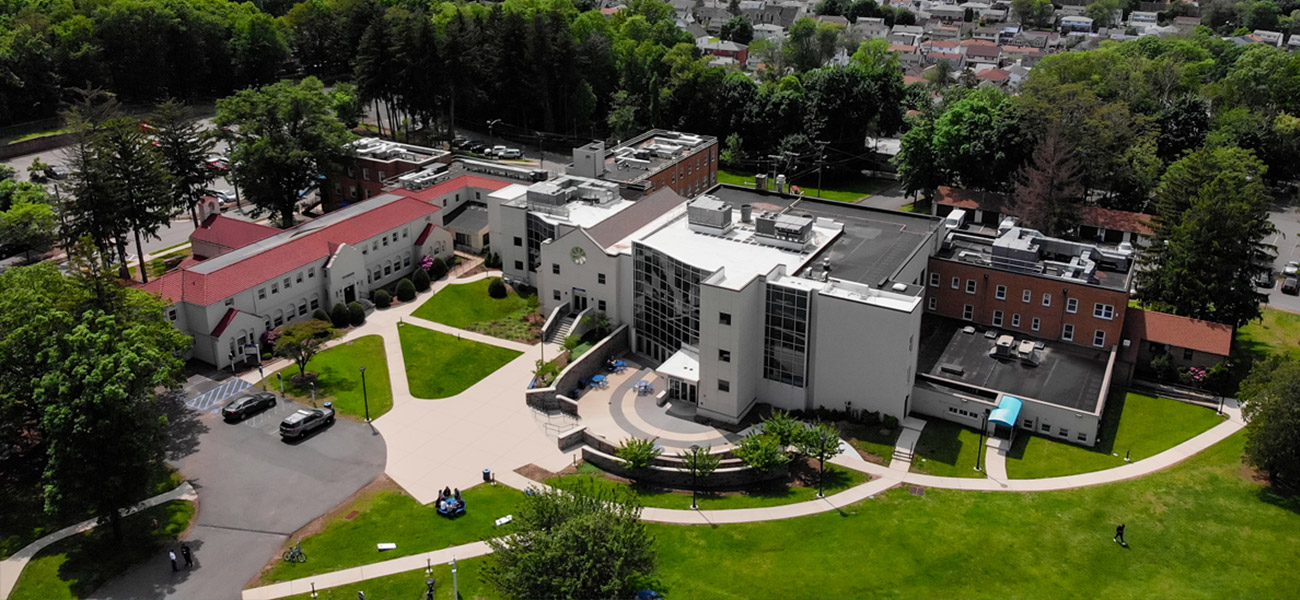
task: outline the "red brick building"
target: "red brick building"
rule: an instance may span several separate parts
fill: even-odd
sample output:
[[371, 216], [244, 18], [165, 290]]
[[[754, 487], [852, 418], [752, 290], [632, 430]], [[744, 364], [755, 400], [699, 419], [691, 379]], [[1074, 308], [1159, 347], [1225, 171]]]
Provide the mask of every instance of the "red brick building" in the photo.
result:
[[450, 164], [450, 153], [443, 150], [381, 140], [374, 138], [362, 138], [351, 143], [357, 155], [343, 172], [328, 174], [322, 189], [322, 197], [326, 210], [333, 210], [344, 205], [378, 195], [384, 191], [385, 183], [405, 173], [421, 169], [435, 163]]
[[[1022, 252], [1007, 252], [998, 246], [1030, 230], [1014, 228], [996, 238], [957, 232], [939, 253], [930, 258], [926, 284], [928, 312], [1046, 339], [1064, 341], [1087, 347], [1111, 348], [1120, 342], [1129, 294], [1128, 287], [1131, 264], [1117, 255], [1090, 245], [1049, 238], [1031, 238], [1021, 245]], [[1038, 259], [1025, 259], [1032, 252]]]
[[718, 144], [715, 137], [660, 130], [651, 130], [607, 151], [603, 142], [593, 142], [574, 150], [574, 163], [570, 166], [569, 173], [576, 176], [602, 179], [619, 183], [626, 197], [639, 197], [666, 187], [672, 189], [683, 197], [694, 198], [717, 183]]

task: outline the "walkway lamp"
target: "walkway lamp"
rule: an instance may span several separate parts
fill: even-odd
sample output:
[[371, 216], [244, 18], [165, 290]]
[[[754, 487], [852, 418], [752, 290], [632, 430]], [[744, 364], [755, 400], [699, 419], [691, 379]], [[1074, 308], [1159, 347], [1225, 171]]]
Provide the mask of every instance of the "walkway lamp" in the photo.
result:
[[359, 368], [363, 386], [363, 400], [365, 408], [365, 422], [369, 423], [371, 420], [368, 407], [368, 391], [366, 385], [365, 375], [366, 367], [362, 366]]
[[452, 570], [453, 578], [453, 599], [459, 599], [460, 597], [458, 589], [458, 575], [457, 562], [454, 554], [450, 564]]
[[262, 365], [259, 361], [258, 368], [259, 378], [262, 383], [264, 391], [266, 390], [266, 384]]
[[281, 396], [284, 396], [284, 386], [282, 374], [278, 371], [276, 374], [280, 389]]
[[982, 425], [980, 431], [979, 445], [977, 451], [977, 462], [974, 469], [977, 471], [981, 471], [981, 458], [984, 451], [984, 437], [987, 427], [987, 418], [989, 414], [989, 409], [984, 409], [982, 416]]
[[700, 446], [694, 444], [690, 447], [691, 453], [692, 491], [692, 501], [691, 510], [698, 510], [697, 499], [697, 493], [698, 463]]
[[316, 387], [314, 381], [313, 382], [309, 382], [309, 386], [311, 395], [311, 402], [313, 407], [316, 406], [315, 395], [315, 389]]

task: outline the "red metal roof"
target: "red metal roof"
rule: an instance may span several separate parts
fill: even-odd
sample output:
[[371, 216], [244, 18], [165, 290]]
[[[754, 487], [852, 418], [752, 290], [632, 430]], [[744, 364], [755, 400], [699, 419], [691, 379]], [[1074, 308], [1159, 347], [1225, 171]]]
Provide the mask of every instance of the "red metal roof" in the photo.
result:
[[1129, 353], [1136, 355], [1136, 345], [1143, 340], [1227, 357], [1230, 353], [1234, 329], [1227, 325], [1159, 312], [1128, 307], [1125, 318], [1123, 334], [1125, 338], [1132, 340]]
[[[205, 306], [210, 305], [262, 284], [317, 260], [325, 258], [340, 244], [354, 245], [404, 223], [411, 222], [441, 209], [427, 203], [404, 196], [380, 206], [376, 206], [338, 222], [314, 230], [312, 221], [279, 233], [288, 240], [263, 251], [221, 267], [209, 273], [202, 273], [186, 268], [173, 271], [143, 286], [144, 290], [156, 293], [173, 302], [182, 301]], [[372, 200], [352, 205], [363, 206]], [[206, 265], [220, 257], [199, 264]]]
[[226, 217], [219, 214], [213, 214], [203, 221], [200, 225], [190, 236], [191, 242], [198, 241], [236, 249], [270, 237], [280, 232], [277, 228], [256, 223]]
[[490, 178], [472, 175], [463, 175], [448, 180], [444, 182], [421, 190], [409, 190], [401, 188], [392, 190], [392, 193], [423, 201], [427, 203], [432, 203], [434, 199], [466, 187], [473, 187], [492, 191], [496, 191], [513, 184], [512, 183]]
[[425, 243], [427, 239], [434, 227], [435, 226], [431, 223], [425, 225], [425, 227], [417, 238], [415, 243], [417, 246], [421, 246]]
[[215, 338], [219, 338], [235, 317], [240, 312], [238, 309], [230, 308], [210, 334]]

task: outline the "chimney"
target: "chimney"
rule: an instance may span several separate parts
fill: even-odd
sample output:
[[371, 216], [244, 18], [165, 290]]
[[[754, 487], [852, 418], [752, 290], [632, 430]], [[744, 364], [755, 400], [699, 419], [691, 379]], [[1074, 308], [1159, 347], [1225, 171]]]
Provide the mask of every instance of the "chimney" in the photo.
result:
[[752, 208], [753, 208], [751, 204], [741, 204], [741, 222], [747, 224], [752, 222]]

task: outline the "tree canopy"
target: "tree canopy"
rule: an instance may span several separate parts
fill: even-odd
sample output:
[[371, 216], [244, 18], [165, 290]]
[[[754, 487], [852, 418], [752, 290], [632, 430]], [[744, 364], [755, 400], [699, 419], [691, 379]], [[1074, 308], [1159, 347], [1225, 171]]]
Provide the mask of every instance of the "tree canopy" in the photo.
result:
[[1248, 421], [1247, 428], [1246, 461], [1267, 473], [1272, 484], [1295, 490], [1300, 484], [1300, 362], [1288, 357], [1275, 357], [1265, 361], [1257, 362], [1241, 385], [1238, 394], [1238, 399], [1243, 402], [1243, 412]]

